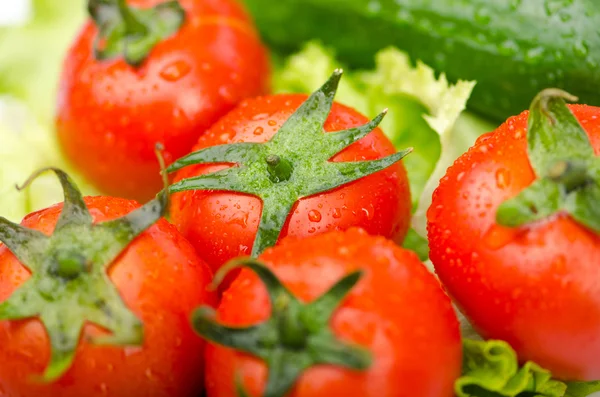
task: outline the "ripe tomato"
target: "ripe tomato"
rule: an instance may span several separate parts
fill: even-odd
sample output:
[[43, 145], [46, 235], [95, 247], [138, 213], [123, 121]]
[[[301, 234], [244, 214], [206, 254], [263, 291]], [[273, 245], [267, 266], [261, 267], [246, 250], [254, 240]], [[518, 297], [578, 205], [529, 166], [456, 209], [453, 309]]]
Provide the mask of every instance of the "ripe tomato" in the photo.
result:
[[[531, 360], [552, 371], [553, 375], [565, 379], [591, 380], [600, 378], [600, 292], [597, 267], [600, 256], [600, 237], [561, 211], [535, 222], [514, 228], [499, 225], [495, 217], [499, 206], [531, 186], [536, 177], [528, 153], [527, 130], [530, 111], [509, 119], [494, 132], [481, 137], [472, 148], [451, 166], [435, 192], [428, 214], [428, 228], [431, 252], [430, 257], [442, 282], [478, 331], [486, 338], [501, 339], [510, 343], [523, 361]], [[580, 105], [568, 105], [571, 111], [586, 131], [596, 156], [600, 153], [600, 108]]]
[[[384, 236], [401, 243], [405, 236], [410, 222], [410, 193], [405, 167], [399, 162], [388, 168], [330, 191], [303, 198], [296, 202], [280, 234], [280, 239], [286, 236], [305, 237], [333, 230], [344, 230], [353, 226], [362, 227], [370, 233]], [[259, 198], [239, 193], [198, 190], [173, 193], [171, 204], [171, 220], [198, 251], [199, 255], [215, 270], [227, 261], [241, 255], [250, 255], [261, 215], [262, 204]], [[269, 141], [286, 121], [299, 107], [307, 99], [306, 95], [295, 94], [259, 97], [245, 101], [211, 127], [209, 131], [199, 139], [194, 151], [213, 146], [237, 142], [250, 142], [263, 143]], [[344, 162], [380, 159], [397, 152], [393, 145], [380, 129], [377, 128], [333, 157], [333, 162]], [[369, 121], [365, 117], [348, 107], [335, 103], [323, 128], [328, 132], [338, 131], [362, 125]], [[176, 181], [221, 170], [229, 166], [220, 164], [196, 164], [182, 169], [174, 176]]]
[[[189, 323], [189, 315], [192, 309], [202, 303], [212, 303], [213, 297], [205, 288], [212, 278], [208, 267], [198, 259], [193, 249], [169, 223], [162, 219], [137, 237], [109, 268], [108, 274], [126, 305], [144, 324], [144, 345], [137, 347], [100, 346], [91, 344], [87, 338], [107, 334], [100, 327], [88, 323], [84, 328], [72, 367], [54, 383], [38, 383], [34, 377], [41, 374], [48, 362], [50, 355], [49, 341], [44, 328], [38, 319], [0, 322], [0, 396], [21, 397], [48, 396], [74, 397], [89, 396], [145, 396], [194, 397], [202, 390], [203, 344], [194, 333]], [[3, 244], [0, 248], [0, 302], [4, 301], [30, 278], [30, 273]], [[139, 207], [135, 202], [122, 199], [103, 197], [85, 198], [95, 222], [118, 218]], [[63, 204], [28, 215], [21, 224], [49, 235], [53, 231]]]
[[[364, 274], [335, 308], [326, 324], [325, 334], [349, 344], [366, 348], [371, 354], [371, 366], [363, 370], [348, 370], [335, 364], [310, 366], [297, 379], [288, 397], [318, 396], [377, 397], [436, 397], [453, 396], [453, 384], [461, 369], [461, 344], [458, 322], [449, 300], [436, 279], [419, 261], [416, 255], [381, 237], [371, 236], [360, 229], [353, 228], [344, 232], [331, 232], [304, 239], [288, 238], [279, 245], [264, 252], [259, 258], [279, 279], [291, 294], [303, 302], [313, 302], [331, 289], [333, 285], [353, 271], [362, 270]], [[209, 343], [206, 350], [206, 384], [208, 397], [236, 397], [236, 378], [250, 395], [262, 395], [268, 372], [264, 361], [236, 350]], [[243, 269], [224, 295], [217, 312], [217, 321], [226, 326], [245, 327], [263, 322], [274, 316], [265, 285], [251, 270]], [[286, 313], [282, 311], [275, 324], [281, 324], [280, 332], [268, 333], [273, 349], [280, 349], [278, 361], [292, 350], [298, 366], [305, 348], [297, 341], [294, 349], [283, 342], [284, 333], [293, 333], [295, 326], [309, 322], [323, 313], [317, 310], [307, 317], [298, 309]], [[289, 370], [290, 366], [281, 365], [268, 370], [287, 375], [280, 367]], [[280, 311], [286, 300], [276, 299]]]
[[[60, 143], [65, 154], [99, 190], [111, 195], [147, 201], [161, 188], [159, 169], [153, 150], [157, 142], [163, 143], [166, 149], [164, 155], [167, 163], [188, 153], [201, 134], [220, 117], [230, 110], [243, 98], [266, 93], [268, 89], [269, 67], [267, 54], [247, 14], [236, 0], [178, 0], [186, 14], [184, 24], [176, 33], [162, 40], [152, 49], [144, 63], [135, 68], [127, 64], [122, 57], [104, 60], [97, 60], [92, 49], [99, 31], [91, 20], [84, 26], [65, 59], [58, 97], [57, 128]], [[162, 0], [129, 0], [130, 5], [144, 10], [163, 2]]]

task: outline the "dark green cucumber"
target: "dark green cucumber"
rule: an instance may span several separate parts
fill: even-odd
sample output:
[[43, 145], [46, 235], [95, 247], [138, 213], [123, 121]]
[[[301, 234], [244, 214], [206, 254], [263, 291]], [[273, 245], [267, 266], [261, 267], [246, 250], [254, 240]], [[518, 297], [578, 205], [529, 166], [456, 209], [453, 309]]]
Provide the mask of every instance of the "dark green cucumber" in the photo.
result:
[[273, 47], [284, 52], [295, 51], [304, 41], [316, 39], [335, 50], [340, 60], [353, 67], [371, 67], [377, 50], [393, 45], [408, 53], [414, 61], [419, 59], [440, 72], [445, 72], [450, 80], [465, 79], [478, 81], [469, 104], [470, 108], [497, 121], [525, 110], [538, 91], [550, 87], [561, 88], [579, 97], [582, 103], [600, 106], [600, 0], [244, 0], [253, 15], [265, 40]]

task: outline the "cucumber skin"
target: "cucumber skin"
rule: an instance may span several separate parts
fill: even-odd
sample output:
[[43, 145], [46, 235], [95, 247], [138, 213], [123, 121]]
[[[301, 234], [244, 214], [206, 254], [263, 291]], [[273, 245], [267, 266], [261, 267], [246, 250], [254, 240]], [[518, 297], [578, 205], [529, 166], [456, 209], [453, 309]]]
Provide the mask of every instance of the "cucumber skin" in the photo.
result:
[[553, 87], [561, 88], [579, 97], [579, 102], [600, 106], [600, 0], [244, 0], [248, 9], [252, 14], [265, 41], [274, 48], [286, 53], [295, 51], [307, 40], [318, 40], [335, 51], [340, 60], [352, 67], [362, 68], [373, 67], [375, 52], [392, 45], [408, 53], [414, 61], [419, 59], [439, 72], [444, 72], [452, 82], [461, 79], [478, 81], [468, 105], [470, 109], [494, 120], [501, 121], [528, 108], [535, 95], [544, 88]]

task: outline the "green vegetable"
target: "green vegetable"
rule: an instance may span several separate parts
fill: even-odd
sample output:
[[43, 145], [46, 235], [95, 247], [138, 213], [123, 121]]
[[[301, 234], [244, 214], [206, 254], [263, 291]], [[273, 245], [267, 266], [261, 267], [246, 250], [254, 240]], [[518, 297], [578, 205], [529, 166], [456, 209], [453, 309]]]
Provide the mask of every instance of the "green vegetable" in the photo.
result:
[[[62, 200], [62, 190], [57, 186], [49, 175], [43, 175], [30, 186], [20, 193], [15, 189], [15, 185], [22, 184], [36, 169], [51, 166], [69, 169], [60, 156], [58, 145], [51, 130], [37, 123], [34, 117], [24, 104], [13, 99], [0, 97], [0, 207], [4, 216], [13, 221], [18, 222], [29, 213], [49, 206]], [[83, 183], [80, 177], [75, 178], [84, 187], [87, 194], [95, 194], [94, 190]]]
[[571, 382], [567, 384], [568, 386], [567, 391], [564, 397], [586, 397], [590, 395], [595, 392], [600, 392], [600, 381], [596, 381], [594, 382]]
[[553, 397], [561, 397], [565, 395], [566, 385], [560, 381], [552, 380], [550, 372], [530, 361], [519, 367], [515, 351], [505, 342], [493, 340], [488, 342], [463, 339], [463, 375], [455, 382], [455, 391], [458, 397], [532, 397], [536, 396]]
[[343, 71], [337, 69], [318, 90], [313, 93], [285, 122], [273, 137], [267, 143], [255, 143], [245, 142], [214, 146], [194, 152], [176, 161], [167, 169], [171, 173], [193, 164], [218, 163], [233, 163], [238, 165], [217, 172], [184, 179], [170, 186], [169, 190], [173, 193], [182, 191], [214, 189], [245, 193], [261, 198], [263, 203], [262, 215], [252, 250], [252, 256], [256, 257], [269, 247], [274, 246], [295, 203], [301, 198], [328, 191], [387, 168], [407, 155], [413, 149], [408, 149], [377, 160], [349, 162], [333, 162], [327, 161], [347, 147], [368, 134], [380, 124], [387, 112], [382, 112], [367, 124], [342, 131], [327, 133], [323, 132], [323, 126], [330, 113]]
[[40, 170], [31, 176], [26, 185], [45, 171], [53, 171], [60, 180], [64, 193], [64, 206], [52, 235], [48, 236], [39, 231], [21, 226], [0, 216], [0, 239], [28, 270], [32, 273], [31, 277], [0, 304], [0, 320], [16, 320], [39, 317], [49, 337], [51, 349], [50, 361], [43, 375], [44, 381], [54, 381], [64, 374], [73, 362], [83, 327], [88, 321], [112, 332], [112, 335], [93, 339], [92, 342], [100, 344], [139, 345], [143, 344], [143, 327], [141, 321], [125, 305], [115, 287], [106, 274], [107, 267], [129, 244], [137, 236], [163, 216], [168, 206], [168, 196], [165, 189], [159, 196], [142, 207], [118, 219], [95, 224], [79, 190], [69, 176], [60, 169], [53, 168]]
[[438, 72], [445, 72], [453, 82], [459, 79], [476, 80], [478, 84], [469, 103], [470, 108], [499, 121], [526, 109], [531, 98], [544, 88], [553, 87], [563, 88], [580, 97], [583, 103], [600, 105], [600, 36], [597, 29], [600, 24], [600, 6], [596, 0], [327, 0], [244, 0], [259, 26], [260, 31], [268, 44], [285, 52], [295, 51], [307, 40], [317, 39], [336, 50], [341, 60], [353, 67], [371, 67], [374, 55], [383, 48], [395, 46], [409, 54], [412, 60], [420, 60], [431, 66]]
[[69, 1], [43, 0], [33, 0], [33, 19], [25, 25], [18, 27], [0, 27], [0, 96], [5, 95], [13, 96], [25, 102], [32, 112], [34, 119], [39, 120], [45, 127], [53, 123], [53, 117], [56, 104], [56, 95], [62, 61], [68, 47], [85, 19], [85, 8], [83, 2], [78, 6]]
[[[408, 247], [418, 252], [423, 260], [427, 257], [425, 212], [431, 201], [431, 195], [447, 167], [461, 154], [467, 150], [482, 133], [493, 130], [495, 126], [471, 114], [462, 112], [473, 86], [474, 82], [460, 82], [455, 85], [449, 85], [443, 74], [436, 78], [432, 69], [421, 63], [413, 68], [405, 54], [393, 48], [389, 48], [378, 53], [375, 58], [376, 66], [374, 70], [364, 71], [348, 71], [340, 86], [335, 100], [352, 107], [365, 114], [373, 114], [384, 108], [389, 108], [388, 116], [381, 122], [381, 127], [397, 148], [414, 147], [414, 152], [403, 160], [409, 176], [413, 205], [416, 211], [412, 226], [420, 233], [410, 233], [407, 241]], [[324, 48], [314, 41], [305, 45], [302, 51], [288, 58], [276, 71], [274, 78], [274, 88], [276, 92], [312, 92], [333, 68], [344, 66], [336, 60], [332, 51]]]
[[597, 205], [600, 201], [600, 159], [595, 154], [591, 143], [584, 129], [565, 104], [565, 100], [574, 101], [578, 99], [565, 92], [555, 89], [548, 89], [541, 92], [533, 101], [529, 115], [527, 136], [528, 146], [528, 157], [538, 179], [516, 197], [501, 204], [497, 212], [497, 222], [505, 226], [516, 227], [546, 218], [560, 211], [565, 211], [580, 224], [600, 234], [600, 209]]

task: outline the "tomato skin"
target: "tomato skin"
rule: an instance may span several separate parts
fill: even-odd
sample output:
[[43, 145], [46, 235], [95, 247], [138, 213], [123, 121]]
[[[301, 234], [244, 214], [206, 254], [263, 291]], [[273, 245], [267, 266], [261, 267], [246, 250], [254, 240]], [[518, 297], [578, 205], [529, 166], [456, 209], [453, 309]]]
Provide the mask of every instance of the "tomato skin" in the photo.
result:
[[[600, 254], [600, 237], [579, 225], [566, 215], [558, 214], [546, 220], [516, 229], [506, 228], [495, 224], [495, 213], [501, 203], [517, 194], [532, 183], [535, 177], [527, 156], [526, 132], [528, 111], [507, 120], [493, 133], [481, 137], [473, 147], [450, 167], [435, 193], [428, 214], [428, 228], [431, 252], [430, 257], [442, 282], [478, 331], [485, 337], [506, 340], [515, 348], [521, 360], [532, 360], [552, 371], [553, 375], [564, 379], [593, 380], [600, 379], [600, 284], [597, 277]], [[571, 109], [589, 135], [596, 155], [600, 154], [600, 108], [581, 105], [569, 105]]]
[[[460, 373], [462, 353], [458, 323], [450, 302], [437, 281], [419, 261], [416, 255], [381, 237], [370, 236], [364, 230], [353, 228], [345, 232], [332, 232], [304, 239], [289, 238], [259, 257], [278, 277], [289, 290], [302, 301], [308, 302], [322, 295], [337, 281], [352, 271], [364, 269], [364, 275], [333, 315], [330, 324], [335, 336], [347, 342], [360, 344], [373, 353], [373, 366], [363, 373], [332, 366], [314, 366], [302, 375], [289, 397], [327, 396], [396, 397], [438, 397], [453, 396], [453, 383]], [[240, 376], [247, 391], [254, 396], [260, 396], [267, 376], [266, 367], [262, 361], [243, 353], [209, 343], [206, 350], [206, 384], [208, 397], [236, 397], [234, 388], [236, 376]], [[246, 326], [264, 321], [269, 317], [271, 311], [266, 289], [253, 272], [244, 269], [224, 294], [218, 309], [218, 320], [224, 324]]]
[[[36, 318], [19, 321], [0, 321], [0, 396], [13, 397], [50, 396], [54, 397], [135, 396], [196, 397], [203, 388], [202, 378], [204, 343], [195, 334], [189, 323], [190, 312], [200, 304], [213, 304], [215, 297], [205, 289], [212, 277], [210, 270], [197, 256], [192, 248], [171, 224], [162, 219], [135, 239], [132, 243], [110, 267], [108, 273], [127, 306], [144, 322], [144, 347], [95, 346], [86, 341], [86, 337], [105, 332], [93, 325], [85, 326], [73, 365], [63, 377], [51, 384], [38, 384], [31, 378], [42, 373], [48, 362], [50, 353], [49, 343], [43, 326]], [[0, 246], [0, 301], [4, 300], [29, 277], [29, 273], [5, 246]], [[134, 202], [117, 198], [95, 197], [85, 199], [96, 222], [122, 217], [139, 206]], [[22, 224], [50, 235], [53, 230], [63, 204], [28, 215]]]
[[[362, 227], [370, 233], [390, 238], [398, 242], [403, 241], [409, 226], [411, 202], [407, 175], [404, 165], [400, 162], [384, 170], [331, 191], [301, 199], [296, 204], [282, 231], [281, 236], [305, 237], [333, 230], [345, 230], [353, 226]], [[198, 251], [199, 255], [215, 270], [227, 261], [238, 256], [250, 254], [261, 216], [262, 204], [259, 198], [238, 193], [206, 191], [188, 191], [174, 194], [171, 201], [171, 220]], [[307, 95], [296, 94], [261, 97], [243, 101], [240, 105], [219, 121], [201, 138], [193, 150], [234, 142], [266, 142], [278, 131], [281, 126], [306, 99]], [[332, 161], [357, 161], [378, 159], [397, 152], [393, 145], [378, 127], [368, 135], [333, 157]], [[342, 130], [364, 124], [369, 120], [348, 107], [335, 103], [324, 127], [327, 132]], [[229, 165], [193, 165], [183, 169], [176, 174], [175, 181], [223, 169]]]
[[[96, 26], [90, 22], [85, 25], [65, 59], [58, 97], [57, 120], [58, 136], [63, 152], [82, 173], [102, 191], [109, 195], [145, 201], [153, 197], [161, 188], [161, 179], [154, 149], [157, 142], [162, 142], [166, 149], [163, 154], [168, 164], [188, 153], [201, 134], [220, 117], [230, 110], [242, 99], [268, 92], [270, 71], [267, 54], [248, 16], [236, 0], [179, 0], [187, 13], [187, 20], [179, 32], [160, 43], [153, 49], [145, 63], [137, 71], [120, 59], [99, 62], [93, 58], [92, 44], [97, 32]], [[151, 7], [162, 0], [135, 0], [128, 3], [141, 7]]]

